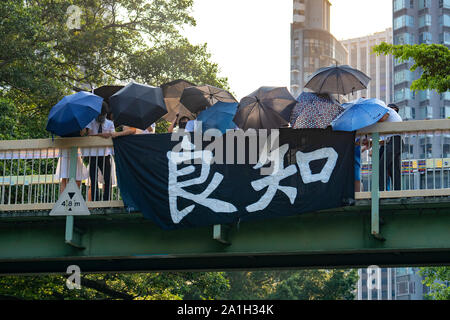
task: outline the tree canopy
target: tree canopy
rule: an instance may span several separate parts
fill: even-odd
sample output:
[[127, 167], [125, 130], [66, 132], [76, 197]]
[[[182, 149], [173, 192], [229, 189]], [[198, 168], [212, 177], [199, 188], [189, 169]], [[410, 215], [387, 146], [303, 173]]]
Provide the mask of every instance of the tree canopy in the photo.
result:
[[420, 70], [422, 71], [420, 78], [412, 82], [411, 89], [415, 91], [431, 89], [441, 93], [450, 90], [450, 51], [446, 46], [438, 44], [403, 45], [394, 45], [383, 42], [382, 43], [374, 47], [373, 51], [378, 54], [382, 54], [386, 55], [390, 54], [402, 62], [413, 59], [414, 63], [410, 69], [411, 71]]
[[180, 33], [184, 25], [195, 25], [195, 21], [189, 13], [194, 0], [70, 0], [26, 0], [22, 1], [6, 0], [0, 2], [0, 109], [8, 111], [5, 115], [1, 114], [0, 123], [7, 128], [2, 138], [25, 136], [31, 132], [23, 129], [28, 119], [34, 119], [39, 126], [32, 125], [31, 137], [42, 137], [46, 135], [45, 122], [49, 109], [65, 95], [73, 93], [74, 88], [90, 89], [102, 85], [126, 82], [132, 80], [156, 86], [180, 78], [199, 84], [207, 83], [219, 87], [228, 88], [227, 79], [218, 76], [218, 65], [210, 61], [211, 56], [208, 52], [206, 45], [193, 45]]

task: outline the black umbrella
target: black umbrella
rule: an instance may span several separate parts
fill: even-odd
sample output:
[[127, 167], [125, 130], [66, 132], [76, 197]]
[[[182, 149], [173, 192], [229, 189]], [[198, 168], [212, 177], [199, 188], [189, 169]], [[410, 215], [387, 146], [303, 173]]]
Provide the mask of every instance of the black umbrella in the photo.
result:
[[111, 113], [111, 108], [109, 105], [109, 98], [124, 87], [123, 85], [105, 85], [94, 89], [93, 93], [98, 96], [102, 97], [107, 104], [107, 112], [109, 116]]
[[310, 78], [305, 87], [310, 89], [317, 93], [348, 94], [360, 90], [366, 89], [371, 78], [362, 72], [347, 65], [335, 65], [318, 69]]
[[298, 101], [294, 98], [285, 87], [262, 87], [242, 99], [241, 100], [238, 110], [233, 120], [239, 128], [246, 130], [250, 128], [259, 129], [275, 129], [287, 126], [289, 121], [292, 110]]
[[185, 88], [181, 97], [180, 102], [189, 110], [193, 113], [197, 113], [218, 102], [236, 103], [237, 101], [230, 93], [225, 90], [213, 86], [207, 85], [199, 86]]
[[105, 85], [94, 89], [93, 93], [101, 97], [106, 101], [114, 94], [116, 93], [124, 87], [123, 85]]
[[112, 109], [115, 126], [125, 125], [138, 128], [144, 130], [167, 113], [166, 105], [164, 101], [162, 89], [157, 87], [134, 83], [130, 83], [110, 97], [110, 105]]
[[186, 116], [192, 120], [195, 119], [195, 115], [180, 103], [180, 99], [184, 89], [188, 87], [196, 86], [195, 84], [185, 80], [179, 79], [161, 85], [168, 113], [162, 117], [168, 121], [172, 121], [178, 113], [179, 119], [184, 116]]

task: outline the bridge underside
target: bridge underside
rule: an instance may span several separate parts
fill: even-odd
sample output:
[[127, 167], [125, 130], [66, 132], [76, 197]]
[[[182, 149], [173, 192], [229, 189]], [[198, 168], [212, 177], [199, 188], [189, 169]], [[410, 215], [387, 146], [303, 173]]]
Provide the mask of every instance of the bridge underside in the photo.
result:
[[80, 245], [84, 248], [77, 248], [65, 242], [66, 221], [64, 217], [48, 217], [48, 211], [32, 212], [0, 213], [0, 274], [65, 273], [69, 265], [78, 265], [83, 272], [130, 272], [192, 270], [246, 270], [253, 269], [366, 267], [370, 265], [377, 265], [381, 267], [440, 265], [450, 265], [450, 199], [445, 197], [415, 199], [382, 199], [379, 204], [382, 221], [380, 232], [385, 241], [372, 237], [371, 232], [370, 200], [360, 200], [353, 206], [283, 218], [246, 222], [242, 222], [238, 225], [195, 228], [172, 231], [163, 230], [150, 221], [144, 219], [141, 214], [129, 214], [118, 208], [94, 210], [91, 216], [75, 217], [75, 227], [81, 231]]

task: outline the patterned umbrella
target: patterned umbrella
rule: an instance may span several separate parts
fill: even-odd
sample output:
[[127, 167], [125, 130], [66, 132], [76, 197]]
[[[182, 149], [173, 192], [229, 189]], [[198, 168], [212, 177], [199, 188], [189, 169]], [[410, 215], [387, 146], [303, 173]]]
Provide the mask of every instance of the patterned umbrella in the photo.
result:
[[323, 129], [327, 128], [338, 115], [344, 111], [343, 107], [333, 101], [328, 95], [324, 95], [308, 92], [302, 92], [297, 99], [299, 101], [292, 111], [290, 123], [292, 128], [296, 129], [307, 128], [319, 128]]

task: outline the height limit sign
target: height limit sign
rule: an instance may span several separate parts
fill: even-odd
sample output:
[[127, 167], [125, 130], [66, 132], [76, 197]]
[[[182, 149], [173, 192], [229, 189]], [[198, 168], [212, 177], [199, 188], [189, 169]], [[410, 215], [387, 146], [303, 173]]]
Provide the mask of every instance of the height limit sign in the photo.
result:
[[86, 215], [90, 215], [90, 213], [80, 191], [80, 190], [74, 180], [71, 179], [64, 190], [59, 197], [59, 198], [49, 215], [52, 216], [67, 216]]

